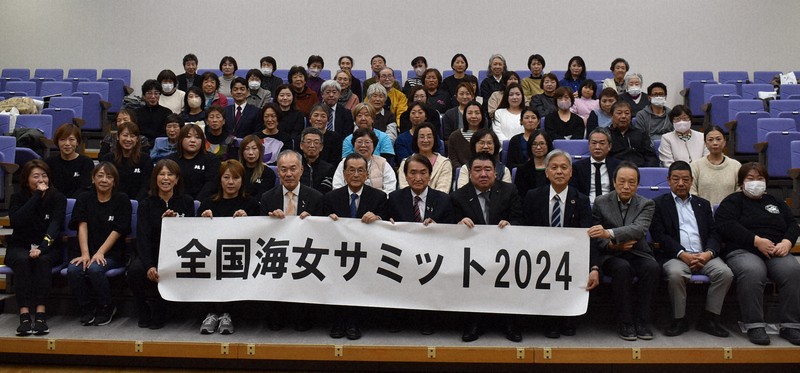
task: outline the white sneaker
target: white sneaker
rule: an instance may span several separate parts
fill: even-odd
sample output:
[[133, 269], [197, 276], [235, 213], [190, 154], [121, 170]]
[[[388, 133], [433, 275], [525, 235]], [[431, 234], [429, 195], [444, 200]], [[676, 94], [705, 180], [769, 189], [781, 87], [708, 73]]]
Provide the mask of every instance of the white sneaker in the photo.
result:
[[216, 315], [212, 313], [208, 313], [206, 317], [202, 323], [200, 330], [201, 334], [213, 334], [217, 329], [220, 323], [220, 319]]
[[224, 313], [219, 319], [219, 325], [218, 327], [219, 333], [225, 335], [229, 334], [233, 334], [234, 330], [234, 327], [229, 313]]

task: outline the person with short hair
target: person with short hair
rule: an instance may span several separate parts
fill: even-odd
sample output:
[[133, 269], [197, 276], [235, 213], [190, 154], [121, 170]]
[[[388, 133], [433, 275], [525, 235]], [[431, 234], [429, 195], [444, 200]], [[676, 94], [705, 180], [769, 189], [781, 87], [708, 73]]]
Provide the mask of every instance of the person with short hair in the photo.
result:
[[[319, 132], [322, 142], [317, 146], [308, 146], [312, 144], [306, 144], [306, 150], [303, 150], [304, 154], [308, 152], [313, 152], [313, 155], [309, 154], [307, 155], [313, 159], [312, 163], [316, 163], [317, 160], [323, 160], [332, 166], [339, 163], [342, 158], [343, 138], [338, 132], [328, 130], [327, 126], [329, 122], [329, 112], [326, 104], [318, 104], [312, 107], [308, 120], [310, 126], [302, 131], [298, 142], [302, 151], [303, 148], [303, 137], [309, 128], [314, 128]], [[348, 135], [352, 135], [352, 129]], [[348, 115], [352, 118], [352, 113]]]
[[171, 110], [172, 113], [179, 114], [184, 111], [184, 103], [185, 91], [178, 89], [177, 84], [177, 78], [174, 72], [167, 69], [160, 72], [156, 80], [161, 84], [162, 92], [159, 98], [159, 105], [163, 106]]
[[520, 126], [523, 132], [510, 137], [509, 142], [507, 160], [507, 166], [512, 169], [522, 166], [525, 163], [532, 157], [531, 148], [533, 146], [528, 144], [532, 141], [532, 133], [540, 128], [540, 118], [538, 113], [529, 107], [524, 106], [520, 115]]
[[[592, 227], [587, 231], [591, 241], [593, 255], [589, 258], [592, 270], [611, 277], [611, 284], [618, 326], [618, 336], [624, 340], [633, 341], [637, 339], [649, 340], [653, 338], [650, 313], [651, 301], [660, 277], [660, 268], [646, 239], [646, 234], [650, 226], [654, 212], [654, 201], [636, 194], [640, 179], [637, 164], [624, 160], [617, 168], [614, 175], [615, 190], [594, 199], [592, 214]], [[638, 278], [638, 282], [633, 283], [634, 277]]]
[[610, 129], [612, 144], [610, 152], [611, 156], [620, 160], [626, 160], [634, 163], [639, 167], [658, 167], [658, 159], [653, 148], [649, 135], [637, 128], [633, 127], [631, 122], [632, 114], [631, 105], [625, 101], [618, 101], [612, 107], [612, 125]]
[[322, 57], [318, 55], [312, 55], [308, 57], [306, 68], [307, 66], [308, 76], [306, 84], [308, 88], [317, 93], [318, 98], [322, 98], [321, 86], [324, 81], [324, 79], [320, 76], [323, 68], [324, 68], [324, 61]]
[[501, 54], [494, 54], [490, 56], [487, 69], [488, 73], [487, 77], [480, 84], [479, 94], [483, 97], [483, 102], [488, 103], [490, 97], [494, 92], [503, 90], [504, 88], [501, 83], [502, 78], [504, 73], [508, 71], [506, 60]]
[[730, 334], [720, 325], [720, 316], [724, 300], [733, 279], [733, 273], [720, 257], [721, 247], [719, 237], [715, 231], [711, 205], [706, 199], [688, 193], [692, 182], [691, 166], [683, 161], [676, 161], [670, 165], [667, 178], [671, 192], [654, 198], [655, 210], [650, 229], [653, 240], [659, 244], [658, 254], [668, 285], [667, 285], [672, 306], [673, 321], [665, 331], [666, 336], [676, 336], [688, 331], [689, 327], [686, 318], [686, 284], [694, 273], [708, 276], [711, 282], [707, 292], [705, 309], [696, 324], [696, 329], [718, 337], [726, 337]]
[[592, 131], [589, 135], [589, 145], [590, 157], [581, 159], [573, 164], [574, 169], [573, 176], [570, 181], [581, 193], [588, 195], [592, 204], [593, 204], [596, 198], [609, 192], [614, 190], [614, 182], [613, 175], [620, 162], [615, 158], [609, 156], [612, 146], [612, 142], [611, 133], [605, 128], [600, 127]]
[[[665, 134], [673, 131], [673, 126], [670, 107], [666, 106], [667, 90], [666, 85], [660, 82], [653, 82], [647, 89], [647, 94], [650, 104], [646, 106], [636, 114], [636, 126], [649, 135], [652, 141], [659, 140]], [[683, 128], [681, 132], [687, 132]], [[691, 125], [691, 115], [689, 121]], [[668, 167], [668, 164], [663, 167]]]
[[198, 60], [197, 56], [192, 53], [189, 53], [183, 57], [182, 63], [185, 72], [177, 76], [177, 85], [179, 90], [187, 92], [190, 87], [195, 87], [200, 88], [202, 84], [202, 80], [197, 76]]
[[91, 177], [94, 186], [93, 190], [85, 192], [78, 197], [75, 203], [69, 228], [78, 232], [78, 253], [72, 252], [67, 271], [67, 279], [73, 294], [76, 298], [80, 311], [80, 324], [85, 325], [108, 325], [118, 309], [112, 304], [110, 284], [106, 274], [108, 270], [125, 266], [125, 238], [131, 231], [132, 206], [128, 196], [118, 191], [119, 175], [114, 164], [107, 162], [101, 162], [92, 170]]
[[[382, 131], [374, 127], [376, 112], [371, 104], [362, 103], [355, 106], [352, 111], [355, 122], [356, 129], [361, 128], [370, 130], [374, 133], [378, 140], [376, 144], [373, 144], [376, 155], [380, 155], [386, 159], [392, 161], [395, 155], [392, 141], [388, 135]], [[351, 134], [344, 138], [342, 145], [342, 150], [341, 159], [354, 152], [354, 149], [351, 141], [354, 135]], [[377, 90], [383, 89], [383, 86], [377, 85]]]
[[[478, 153], [484, 153], [494, 157], [496, 161], [493, 173], [501, 180], [507, 183], [512, 183], [511, 172], [503, 163], [499, 161], [500, 155], [501, 143], [494, 132], [491, 129], [483, 128], [476, 131], [472, 136], [470, 140], [470, 147], [471, 157]], [[469, 183], [469, 170], [467, 165], [462, 165], [459, 172], [456, 182], [457, 189]]]
[[166, 136], [157, 138], [150, 152], [150, 157], [153, 162], [155, 162], [176, 152], [176, 148], [178, 143], [177, 140], [180, 131], [184, 124], [183, 118], [175, 114], [170, 114], [166, 120]]
[[[352, 148], [366, 160], [368, 173], [366, 176], [364, 183], [385, 193], [390, 193], [396, 189], [396, 175], [390, 163], [383, 156], [374, 154], [375, 145], [379, 142], [375, 132], [365, 128], [358, 128], [349, 139], [351, 143]], [[334, 174], [332, 184], [334, 189], [340, 188], [346, 184], [347, 180], [343, 172], [346, 166], [345, 160], [342, 160], [338, 165]]]
[[587, 132], [591, 132], [595, 129], [599, 127], [607, 128], [611, 126], [612, 121], [611, 114], [611, 108], [618, 99], [618, 93], [612, 88], [604, 88], [600, 93], [598, 101], [599, 107], [593, 110], [589, 115], [586, 121]]
[[149, 182], [149, 178], [153, 168], [153, 163], [148, 153], [141, 150], [140, 132], [137, 124], [130, 122], [124, 122], [118, 126], [117, 133], [119, 139], [116, 144], [113, 152], [101, 157], [100, 161], [106, 161], [114, 164], [119, 172], [119, 191], [125, 193], [130, 199], [141, 200], [147, 196]]
[[[109, 134], [103, 137], [100, 144], [100, 149], [98, 155], [99, 158], [113, 151], [114, 148], [118, 139], [117, 133]], [[137, 123], [135, 112], [133, 108], [121, 108], [116, 117], [116, 125], [118, 126], [125, 122], [130, 122]], [[152, 147], [152, 146], [148, 139], [144, 136], [140, 134], [140, 141], [142, 150], [149, 151]]]
[[[381, 71], [387, 66], [385, 57], [379, 54], [375, 54], [370, 60], [370, 68], [373, 74], [373, 76], [365, 80], [363, 84], [363, 89], [364, 95], [363, 100], [366, 101], [367, 97], [367, 92], [370, 86], [376, 83], [379, 83], [379, 76]], [[400, 91], [401, 88], [400, 84], [395, 80], [392, 86]]]
[[88, 190], [92, 183], [91, 176], [94, 165], [93, 161], [88, 157], [80, 153], [80, 149], [82, 142], [82, 138], [80, 128], [76, 125], [67, 123], [60, 126], [55, 132], [53, 136], [53, 141], [59, 149], [58, 154], [52, 155], [45, 160], [51, 171], [51, 184], [69, 198], [76, 198], [83, 192]]
[[231, 96], [231, 85], [233, 81], [237, 76], [235, 74], [238, 69], [238, 64], [235, 59], [231, 56], [224, 56], [220, 61], [219, 65], [219, 69], [222, 73], [222, 77], [219, 77], [218, 87], [220, 94], [227, 96]]
[[541, 82], [542, 93], [533, 96], [530, 101], [530, 107], [539, 112], [542, 117], [545, 117], [551, 113], [557, 112], [558, 108], [554, 97], [555, 91], [559, 86], [558, 79], [554, 73], [548, 73], [543, 75]]
[[535, 95], [543, 93], [541, 86], [541, 83], [543, 76], [544, 69], [546, 65], [544, 57], [539, 54], [531, 54], [528, 59], [528, 65], [531, 75], [523, 79], [521, 83], [523, 93], [526, 98], [525, 105], [529, 105], [531, 98]]
[[569, 61], [567, 70], [565, 71], [564, 78], [559, 81], [559, 87], [568, 87], [575, 96], [580, 96], [580, 87], [586, 79], [586, 71], [587, 71], [585, 63], [582, 57], [578, 56], [573, 56]]
[[411, 66], [414, 70], [415, 76], [413, 77], [409, 76], [403, 86], [402, 91], [406, 96], [410, 92], [411, 88], [417, 87], [424, 86], [425, 73], [427, 72], [428, 68], [427, 61], [424, 56], [418, 56], [411, 60]]
[[184, 97], [184, 110], [181, 114], [182, 119], [186, 122], [196, 122], [205, 121], [206, 117], [205, 107], [204, 94], [201, 88], [192, 86], [186, 91], [186, 95]]
[[259, 119], [260, 108], [247, 102], [248, 95], [249, 90], [247, 81], [243, 78], [239, 77], [235, 77], [230, 84], [230, 92], [234, 100], [233, 104], [225, 106], [224, 120], [227, 131], [231, 134], [238, 138], [243, 138], [244, 136], [258, 132], [261, 128], [261, 123]]
[[[433, 126], [428, 122], [420, 124], [415, 130], [411, 142], [411, 148], [412, 154], [401, 162], [399, 166], [399, 170], [405, 170], [405, 164], [409, 158], [415, 155], [420, 155], [426, 158], [431, 165], [431, 169], [428, 173], [427, 178], [430, 182], [429, 187], [447, 194], [452, 189], [452, 177], [453, 168], [450, 160], [437, 152], [439, 142], [437, 133]], [[404, 172], [400, 172], [398, 178], [400, 188], [408, 187], [408, 181]]]
[[[661, 136], [661, 144], [658, 151], [662, 167], [669, 167], [673, 162], [681, 160], [689, 163], [702, 158], [709, 154], [709, 151], [705, 144], [702, 133], [691, 129], [691, 120], [692, 116], [691, 111], [688, 106], [682, 105], [676, 105], [669, 113], [667, 117], [674, 131], [666, 133]], [[639, 113], [640, 116], [645, 110]]]
[[[220, 92], [220, 80], [217, 74], [213, 72], [207, 71], [202, 74], [201, 76], [203, 96], [205, 101], [205, 107], [209, 107], [213, 105], [217, 105], [223, 107], [227, 106], [227, 96]], [[229, 91], [228, 95], [230, 95]]]
[[393, 144], [398, 134], [398, 128], [397, 117], [390, 109], [391, 105], [386, 88], [381, 84], [374, 84], [369, 87], [365, 93], [365, 98], [364, 103], [372, 107], [373, 115], [373, 122], [372, 127], [377, 130], [386, 134]]
[[168, 115], [172, 114], [171, 110], [159, 104], [160, 97], [162, 93], [162, 86], [157, 80], [149, 79], [142, 84], [141, 90], [144, 100], [145, 105], [139, 108], [135, 111], [136, 119], [142, 133], [152, 145], [155, 141], [155, 137], [165, 137], [165, 129], [166, 119]]
[[442, 80], [442, 76], [438, 69], [432, 68], [427, 68], [423, 74], [423, 86], [427, 96], [426, 102], [429, 106], [437, 111], [437, 114], [443, 114], [451, 105], [451, 95], [446, 91], [441, 88]]
[[247, 99], [248, 104], [250, 104], [260, 109], [266, 104], [273, 101], [271, 92], [268, 90], [261, 87], [264, 77], [259, 69], [249, 69], [245, 78], [249, 89]]
[[[393, 122], [399, 123], [401, 115], [408, 110], [408, 100], [399, 88], [395, 88], [396, 82], [393, 68], [385, 67], [379, 72], [378, 76], [380, 85], [385, 89], [390, 111], [394, 114]], [[391, 122], [387, 120], [387, 124]]]
[[453, 74], [443, 79], [442, 84], [442, 88], [447, 92], [450, 97], [456, 96], [458, 86], [462, 83], [470, 84], [473, 88], [473, 99], [477, 98], [478, 79], [473, 75], [467, 73], [468, 65], [469, 67], [468, 61], [465, 55], [461, 53], [456, 53], [451, 59], [451, 67]]
[[303, 116], [307, 116], [312, 106], [320, 101], [317, 92], [311, 89], [307, 84], [308, 78], [308, 74], [305, 68], [296, 65], [291, 67], [288, 74], [289, 80], [289, 86], [294, 96], [294, 104], [297, 109]]
[[282, 79], [274, 74], [278, 67], [275, 58], [271, 56], [265, 56], [260, 59], [259, 65], [263, 78], [261, 82], [261, 87], [271, 93], [272, 97], [276, 96], [276, 88], [285, 82]]
[[351, 111], [339, 102], [339, 98], [342, 92], [342, 86], [335, 80], [328, 80], [323, 82], [320, 88], [320, 95], [322, 98], [322, 102], [328, 110], [327, 115], [328, 123], [326, 123], [326, 130], [329, 125], [331, 130], [337, 133], [343, 138], [352, 133], [354, 129], [354, 122]]
[[[350, 90], [357, 98], [357, 102], [360, 102], [362, 97], [363, 97], [362, 84], [360, 80], [352, 74], [352, 70], [354, 63], [352, 57], [348, 56], [342, 56], [337, 60], [339, 67], [340, 71], [346, 71], [350, 78], [350, 82], [349, 86]], [[352, 107], [348, 107], [348, 111], [352, 109]], [[343, 92], [343, 97], [347, 95]]]
[[535, 189], [548, 184], [548, 180], [546, 176], [546, 159], [548, 154], [554, 150], [552, 141], [546, 132], [536, 129], [530, 135], [530, 140], [525, 145], [528, 146], [528, 152], [531, 156], [527, 161], [517, 167], [516, 176], [513, 181], [516, 186], [520, 196], [524, 198], [528, 191]]
[[[324, 194], [333, 189], [332, 184], [333, 177], [336, 167], [321, 156], [326, 147], [325, 134], [317, 126], [307, 128], [301, 133], [300, 146], [302, 157], [303, 172], [300, 178], [301, 183], [314, 189]], [[338, 160], [341, 151], [335, 154]], [[314, 108], [311, 113], [314, 114]]]
[[571, 111], [575, 101], [574, 95], [570, 88], [566, 86], [561, 86], [554, 91], [554, 96], [558, 110], [549, 114], [545, 118], [545, 130], [552, 140], [563, 139], [571, 140], [578, 139], [583, 139], [586, 127], [581, 117]]
[[342, 105], [346, 110], [350, 111], [356, 104], [360, 102], [360, 97], [356, 95], [352, 88], [355, 87], [354, 84], [353, 77], [349, 70], [338, 70], [334, 75], [334, 79], [339, 85], [341, 89], [338, 100], [338, 104]]
[[779, 306], [775, 316], [780, 323], [779, 335], [794, 345], [800, 345], [800, 263], [789, 253], [800, 235], [800, 230], [791, 210], [783, 200], [765, 192], [769, 177], [765, 166], [754, 162], [742, 164], [736, 179], [742, 191], [730, 194], [720, 204], [715, 213], [715, 228], [725, 245], [721, 254], [735, 276], [737, 297], [743, 325], [751, 342], [760, 345], [769, 345], [770, 339], [765, 328], [763, 300], [766, 280], [771, 279], [778, 292]]
[[459, 83], [455, 89], [454, 98], [455, 104], [442, 115], [441, 120], [441, 125], [442, 137], [445, 141], [446, 145], [451, 133], [459, 129], [463, 128], [463, 115], [466, 105], [475, 98], [475, 92], [470, 83]]
[[238, 142], [235, 136], [231, 133], [226, 125], [225, 116], [225, 109], [215, 105], [207, 109], [207, 117], [205, 129], [205, 147], [207, 152], [216, 156], [222, 161], [229, 159], [236, 159], [238, 152]]
[[630, 68], [629, 63], [623, 58], [618, 57], [614, 59], [611, 63], [610, 69], [613, 75], [613, 78], [608, 78], [603, 81], [603, 88], [610, 88], [615, 90], [617, 94], [620, 94], [626, 92], [625, 77]]
[[586, 79], [581, 85], [578, 92], [572, 107], [569, 110], [582, 118], [585, 124], [588, 122], [589, 115], [595, 110], [599, 108], [599, 102], [596, 98], [597, 94], [597, 85], [595, 81], [591, 79]]
[[261, 109], [263, 124], [263, 129], [255, 134], [258, 138], [262, 140], [263, 150], [263, 162], [272, 165], [277, 161], [277, 157], [280, 152], [284, 150], [294, 149], [294, 139], [280, 129], [280, 122], [284, 114], [275, 103], [268, 103]]
[[625, 92], [619, 94], [619, 100], [627, 102], [631, 107], [632, 115], [635, 116], [646, 107], [652, 103], [649, 100], [646, 95], [642, 95], [643, 79], [641, 74], [628, 72], [625, 76], [624, 83], [626, 90]]

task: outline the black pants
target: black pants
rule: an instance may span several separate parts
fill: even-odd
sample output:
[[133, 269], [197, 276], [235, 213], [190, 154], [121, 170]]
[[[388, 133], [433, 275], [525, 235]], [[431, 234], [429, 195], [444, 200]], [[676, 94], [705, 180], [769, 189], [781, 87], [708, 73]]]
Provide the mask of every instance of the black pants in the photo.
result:
[[57, 264], [62, 260], [63, 256], [60, 249], [56, 248], [50, 248], [36, 259], [31, 259], [29, 256], [30, 247], [9, 247], [6, 254], [5, 262], [14, 272], [14, 284], [17, 301], [20, 307], [26, 307], [33, 308], [39, 305], [45, 305], [49, 298], [52, 281], [52, 267]]
[[[634, 314], [640, 322], [650, 323], [650, 316], [651, 300], [659, 280], [660, 272], [660, 266], [652, 257], [640, 256], [629, 253], [624, 253], [607, 259], [603, 264], [603, 270], [605, 274], [612, 277], [612, 285], [614, 301], [619, 323], [634, 323]], [[634, 285], [636, 289], [636, 312], [634, 312]], [[633, 284], [634, 277], [638, 277], [638, 282]]]
[[134, 258], [128, 268], [127, 275], [128, 282], [133, 294], [137, 300], [161, 300], [162, 298], [158, 290], [157, 283], [150, 280], [147, 276], [147, 272], [149, 268], [144, 268], [145, 266], [143, 262], [138, 258]]

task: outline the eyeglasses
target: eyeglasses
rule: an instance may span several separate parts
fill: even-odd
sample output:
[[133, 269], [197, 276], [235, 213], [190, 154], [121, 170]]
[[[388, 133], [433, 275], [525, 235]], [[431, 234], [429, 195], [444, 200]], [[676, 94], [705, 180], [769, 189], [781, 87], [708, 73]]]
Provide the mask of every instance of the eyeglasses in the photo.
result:
[[322, 143], [320, 140], [304, 140], [303, 143], [307, 145], [311, 145], [318, 146]]
[[532, 147], [537, 148], [542, 147], [546, 147], [547, 145], [547, 143], [545, 142], [534, 142], [533, 144], [532, 142]]
[[370, 146], [374, 143], [370, 140], [357, 140], [356, 142], [355, 140], [355, 145], [359, 146], [363, 145], [366, 146]]
[[345, 170], [345, 172], [351, 175], [360, 174], [364, 174], [368, 171], [366, 169], [362, 168], [349, 168]]

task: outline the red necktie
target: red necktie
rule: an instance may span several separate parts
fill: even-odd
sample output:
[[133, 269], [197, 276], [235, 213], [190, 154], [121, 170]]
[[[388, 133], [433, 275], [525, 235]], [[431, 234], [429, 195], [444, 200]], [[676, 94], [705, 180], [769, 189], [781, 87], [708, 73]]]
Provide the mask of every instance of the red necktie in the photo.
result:
[[242, 110], [241, 106], [237, 106], [237, 110], [235, 116], [235, 121], [237, 125], [241, 117], [242, 111]]

